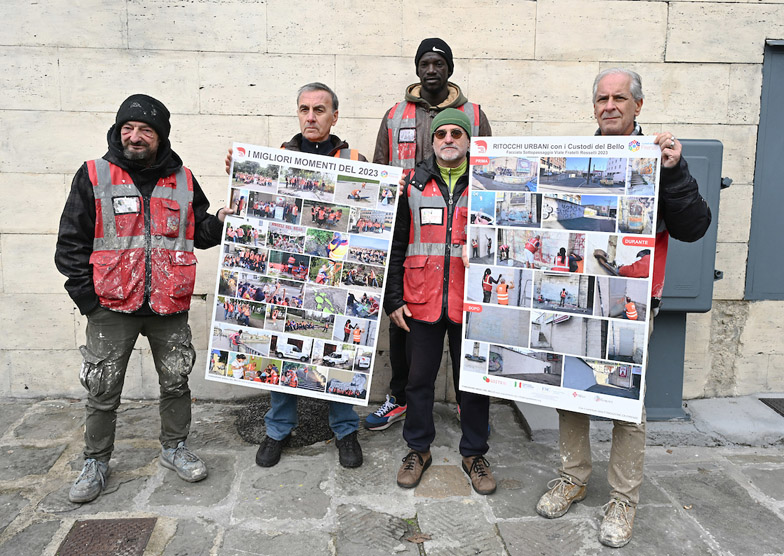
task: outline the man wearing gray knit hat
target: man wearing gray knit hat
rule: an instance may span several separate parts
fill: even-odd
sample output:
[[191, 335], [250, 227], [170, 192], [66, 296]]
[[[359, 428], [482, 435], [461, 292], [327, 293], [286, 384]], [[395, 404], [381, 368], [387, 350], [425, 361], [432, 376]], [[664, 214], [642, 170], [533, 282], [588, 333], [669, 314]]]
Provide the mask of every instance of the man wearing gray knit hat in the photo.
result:
[[[467, 264], [466, 231], [468, 220], [468, 153], [472, 129], [471, 121], [463, 111], [448, 107], [435, 115], [430, 130], [433, 154], [418, 165], [408, 177], [398, 203], [396, 222], [390, 254], [384, 308], [393, 323], [408, 333], [406, 356], [410, 370], [405, 391], [408, 405], [403, 431], [409, 450], [397, 475], [397, 484], [404, 488], [415, 488], [432, 462], [430, 447], [435, 437], [433, 410], [435, 382], [442, 358], [444, 337], [448, 335], [454, 377], [458, 376], [461, 358], [464, 278]], [[462, 437], [460, 443], [463, 470], [469, 475], [474, 490], [480, 494], [492, 494], [497, 486], [484, 454], [488, 451], [489, 397], [462, 391], [460, 404]]]
[[[407, 86], [404, 100], [396, 104], [385, 113], [380, 126], [373, 159], [375, 163], [402, 167], [406, 176], [414, 172], [415, 165], [429, 158], [432, 154], [431, 124], [438, 114], [449, 108], [457, 109], [467, 116], [472, 136], [491, 136], [492, 132], [489, 121], [479, 105], [468, 101], [459, 86], [449, 81], [454, 69], [453, 53], [448, 44], [440, 38], [425, 38], [419, 46], [414, 59], [419, 82]], [[408, 367], [404, 357], [406, 340], [406, 333], [391, 322], [389, 328], [390, 361], [392, 372], [387, 399], [377, 410], [366, 417], [364, 427], [370, 430], [384, 430], [394, 422], [405, 418], [407, 406], [405, 392], [408, 374]], [[461, 394], [455, 385], [457, 400], [459, 406]]]

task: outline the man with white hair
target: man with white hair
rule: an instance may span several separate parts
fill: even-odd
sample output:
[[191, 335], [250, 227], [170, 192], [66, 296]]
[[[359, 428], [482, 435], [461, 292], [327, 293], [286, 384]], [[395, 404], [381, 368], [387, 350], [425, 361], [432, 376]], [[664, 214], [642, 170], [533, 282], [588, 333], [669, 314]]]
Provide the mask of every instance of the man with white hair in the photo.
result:
[[[656, 134], [654, 142], [662, 148], [659, 196], [659, 218], [655, 242], [655, 259], [653, 263], [653, 283], [649, 332], [653, 329], [653, 318], [658, 311], [663, 289], [668, 236], [687, 242], [696, 241], [704, 235], [711, 221], [711, 214], [706, 202], [699, 193], [696, 180], [690, 175], [686, 161], [681, 157], [682, 145], [669, 131]], [[613, 433], [607, 480], [611, 487], [611, 499], [605, 506], [599, 537], [600, 543], [613, 547], [622, 547], [630, 541], [642, 481], [645, 444], [645, 413], [644, 407], [640, 424], [617, 420], [613, 421]], [[587, 483], [592, 470], [588, 415], [559, 409], [561, 467], [559, 477], [547, 483], [549, 489], [540, 499], [535, 510], [546, 518], [562, 517], [573, 503], [586, 498]], [[594, 114], [599, 127], [595, 135], [642, 135], [642, 130], [636, 120], [644, 103], [640, 75], [627, 69], [614, 68], [598, 73], [593, 86]]]

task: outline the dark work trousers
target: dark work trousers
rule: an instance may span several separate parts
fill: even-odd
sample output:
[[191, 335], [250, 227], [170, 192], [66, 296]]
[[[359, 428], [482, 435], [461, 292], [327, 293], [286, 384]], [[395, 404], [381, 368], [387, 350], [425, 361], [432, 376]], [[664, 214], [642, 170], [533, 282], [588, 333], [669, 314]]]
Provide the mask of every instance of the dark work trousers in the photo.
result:
[[[449, 336], [449, 347], [456, 393], [459, 379], [459, 369], [461, 358], [462, 336], [462, 327], [443, 317], [436, 324], [429, 324], [407, 319], [411, 331], [407, 338], [407, 354], [410, 368], [408, 384], [406, 391], [408, 406], [402, 434], [409, 447], [420, 452], [428, 451], [436, 433], [433, 416], [434, 394], [434, 387], [441, 361], [445, 335]], [[460, 399], [462, 436], [460, 443], [460, 453], [464, 456], [484, 455], [488, 451], [489, 397], [467, 392], [461, 392]]]
[[408, 333], [403, 329], [399, 327], [390, 320], [389, 329], [389, 353], [392, 376], [389, 387], [392, 396], [394, 396], [397, 404], [402, 405], [406, 405], [406, 387], [408, 382], [409, 370], [409, 366], [406, 351], [406, 345]]
[[160, 443], [167, 448], [173, 448], [188, 436], [191, 419], [191, 398], [187, 379], [195, 360], [195, 351], [192, 345], [187, 312], [168, 316], [136, 316], [115, 312], [100, 307], [88, 315], [86, 346], [79, 347], [84, 359], [79, 378], [87, 390], [84, 457], [106, 462], [110, 459], [114, 446], [116, 423], [116, 410], [119, 405], [128, 361], [139, 334], [147, 336], [158, 376], [160, 391]]

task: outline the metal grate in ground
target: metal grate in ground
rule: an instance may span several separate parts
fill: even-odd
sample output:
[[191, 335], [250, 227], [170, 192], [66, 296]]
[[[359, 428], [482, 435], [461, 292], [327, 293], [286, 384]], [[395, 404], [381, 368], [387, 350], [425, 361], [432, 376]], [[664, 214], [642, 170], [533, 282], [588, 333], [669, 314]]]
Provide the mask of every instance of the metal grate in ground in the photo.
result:
[[108, 519], [84, 520], [75, 522], [68, 534], [61, 544], [57, 552], [58, 556], [142, 556], [158, 518], [134, 518], [132, 519]]
[[759, 398], [759, 400], [772, 409], [777, 412], [780, 416], [784, 417], [784, 398]]

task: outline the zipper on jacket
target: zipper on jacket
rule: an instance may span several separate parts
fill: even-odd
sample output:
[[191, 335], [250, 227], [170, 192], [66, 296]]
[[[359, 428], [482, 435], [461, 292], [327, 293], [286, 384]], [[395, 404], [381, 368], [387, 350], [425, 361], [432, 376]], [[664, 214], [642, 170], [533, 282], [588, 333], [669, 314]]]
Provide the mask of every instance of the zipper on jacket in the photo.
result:
[[142, 196], [144, 207], [144, 222], [145, 244], [145, 301], [153, 312], [156, 313], [152, 308], [151, 299], [151, 278], [152, 274], [151, 259], [151, 212], [150, 208], [151, 196], [147, 197], [142, 194]]

